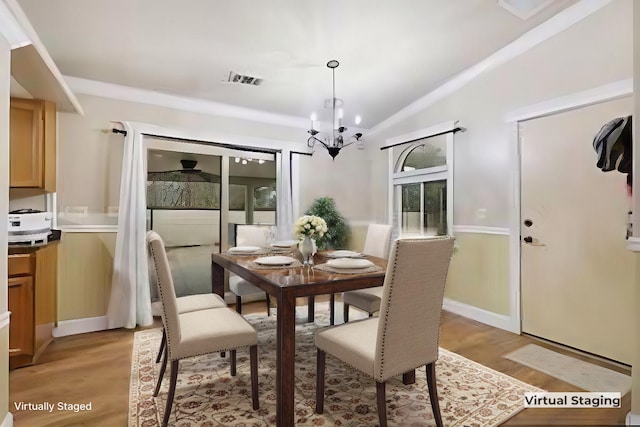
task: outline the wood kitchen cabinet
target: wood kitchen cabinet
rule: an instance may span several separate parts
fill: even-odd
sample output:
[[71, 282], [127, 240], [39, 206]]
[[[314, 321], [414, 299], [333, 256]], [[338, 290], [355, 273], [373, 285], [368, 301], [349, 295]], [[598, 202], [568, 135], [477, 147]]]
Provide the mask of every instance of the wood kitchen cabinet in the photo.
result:
[[28, 246], [16, 248], [9, 247], [8, 270], [9, 275], [8, 284], [8, 306], [11, 316], [9, 327], [9, 364], [11, 369], [36, 363], [42, 353], [53, 338], [52, 333], [56, 318], [56, 309], [57, 243], [50, 243], [39, 247]]
[[56, 192], [56, 108], [53, 102], [42, 100], [11, 98], [10, 105], [10, 188], [37, 188], [49, 192]]

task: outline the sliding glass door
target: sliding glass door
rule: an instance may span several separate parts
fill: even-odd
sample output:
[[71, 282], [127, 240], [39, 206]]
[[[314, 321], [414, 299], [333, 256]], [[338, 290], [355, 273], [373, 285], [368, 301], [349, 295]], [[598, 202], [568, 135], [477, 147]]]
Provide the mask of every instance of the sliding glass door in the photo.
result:
[[147, 138], [147, 227], [159, 233], [165, 242], [178, 296], [210, 291], [210, 255], [234, 245], [234, 232], [236, 224], [261, 224], [276, 225], [276, 169], [275, 154], [246, 151], [212, 145], [154, 138]]

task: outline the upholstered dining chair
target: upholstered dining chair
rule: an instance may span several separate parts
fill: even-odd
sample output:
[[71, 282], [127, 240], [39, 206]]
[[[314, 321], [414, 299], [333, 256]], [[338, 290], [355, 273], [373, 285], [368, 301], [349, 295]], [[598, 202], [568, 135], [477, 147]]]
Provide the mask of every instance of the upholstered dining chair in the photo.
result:
[[170, 269], [163, 241], [157, 233], [150, 231], [147, 235], [147, 243], [153, 260], [162, 307], [162, 318], [167, 340], [167, 345], [154, 394], [154, 397], [158, 395], [168, 360], [171, 360], [171, 370], [170, 383], [162, 426], [167, 426], [171, 411], [176, 388], [179, 365], [180, 360], [195, 356], [224, 351], [230, 351], [230, 361], [231, 375], [236, 376], [236, 349], [249, 347], [250, 353], [250, 364], [252, 391], [252, 405], [254, 410], [259, 409], [258, 393], [257, 350], [257, 332], [242, 316], [229, 308], [222, 308], [193, 311], [180, 314]]
[[[376, 312], [380, 310], [380, 304], [382, 293], [382, 287], [375, 287], [346, 292], [343, 294], [344, 312], [343, 310], [344, 321], [348, 323], [349, 317], [349, 307], [353, 306], [367, 312], [370, 318]], [[392, 226], [384, 224], [370, 224], [368, 228], [363, 251], [363, 254], [384, 258], [388, 258]]]
[[[242, 298], [246, 296], [255, 295], [265, 295], [267, 312], [268, 317], [270, 314], [270, 296], [261, 289], [235, 274], [231, 273], [229, 276], [229, 289], [236, 297], [236, 311], [241, 314], [242, 312]], [[250, 225], [237, 225], [236, 232], [236, 246], [247, 246], [266, 247], [267, 243], [266, 230], [261, 227]]]
[[440, 320], [446, 279], [453, 247], [453, 237], [440, 238], [402, 239], [395, 241], [390, 257], [384, 282], [380, 316], [352, 322], [320, 330], [316, 333], [317, 363], [316, 413], [321, 414], [324, 409], [324, 384], [326, 352], [334, 356], [375, 379], [379, 422], [382, 427], [387, 426], [385, 385], [387, 380], [394, 376], [405, 373], [426, 364], [426, 374], [432, 410], [437, 426], [442, 426], [435, 376], [435, 363], [438, 357]]
[[[212, 293], [207, 294], [199, 294], [182, 296], [176, 298], [178, 312], [179, 314], [202, 310], [220, 308], [228, 308], [223, 298], [216, 294]], [[149, 252], [149, 274], [151, 283], [157, 288], [157, 283], [156, 270], [153, 265], [153, 260]], [[162, 336], [159, 350], [156, 359], [156, 363], [159, 363], [162, 357], [166, 344], [166, 332], [163, 326], [162, 328]]]

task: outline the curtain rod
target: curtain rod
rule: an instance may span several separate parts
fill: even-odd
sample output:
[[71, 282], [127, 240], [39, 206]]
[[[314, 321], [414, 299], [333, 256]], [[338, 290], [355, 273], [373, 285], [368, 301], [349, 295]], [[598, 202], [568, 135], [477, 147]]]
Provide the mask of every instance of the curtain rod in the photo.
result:
[[386, 146], [380, 148], [380, 150], [385, 150], [397, 146], [410, 143], [416, 141], [423, 139], [426, 139], [450, 133], [463, 132], [467, 130], [466, 128], [460, 127], [455, 127], [455, 128], [445, 131], [429, 135], [429, 136], [417, 138], [412, 140], [405, 141], [390, 145]]

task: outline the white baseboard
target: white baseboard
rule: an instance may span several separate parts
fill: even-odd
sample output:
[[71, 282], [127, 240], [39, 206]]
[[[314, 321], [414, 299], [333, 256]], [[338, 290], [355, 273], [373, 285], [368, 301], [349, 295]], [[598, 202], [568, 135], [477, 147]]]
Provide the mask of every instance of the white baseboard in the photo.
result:
[[514, 320], [509, 316], [496, 313], [473, 306], [457, 301], [451, 299], [445, 298], [443, 304], [443, 309], [448, 311], [485, 324], [519, 334], [520, 332], [518, 325], [514, 325]]
[[635, 414], [631, 412], [629, 412], [626, 417], [625, 421], [625, 425], [628, 426], [636, 426], [640, 425], [640, 414]]
[[0, 427], [13, 427], [13, 416], [11, 412], [8, 412], [4, 419], [0, 425]]
[[101, 316], [99, 317], [77, 319], [58, 322], [58, 326], [53, 329], [53, 337], [60, 337], [104, 330], [108, 329], [106, 316]]

